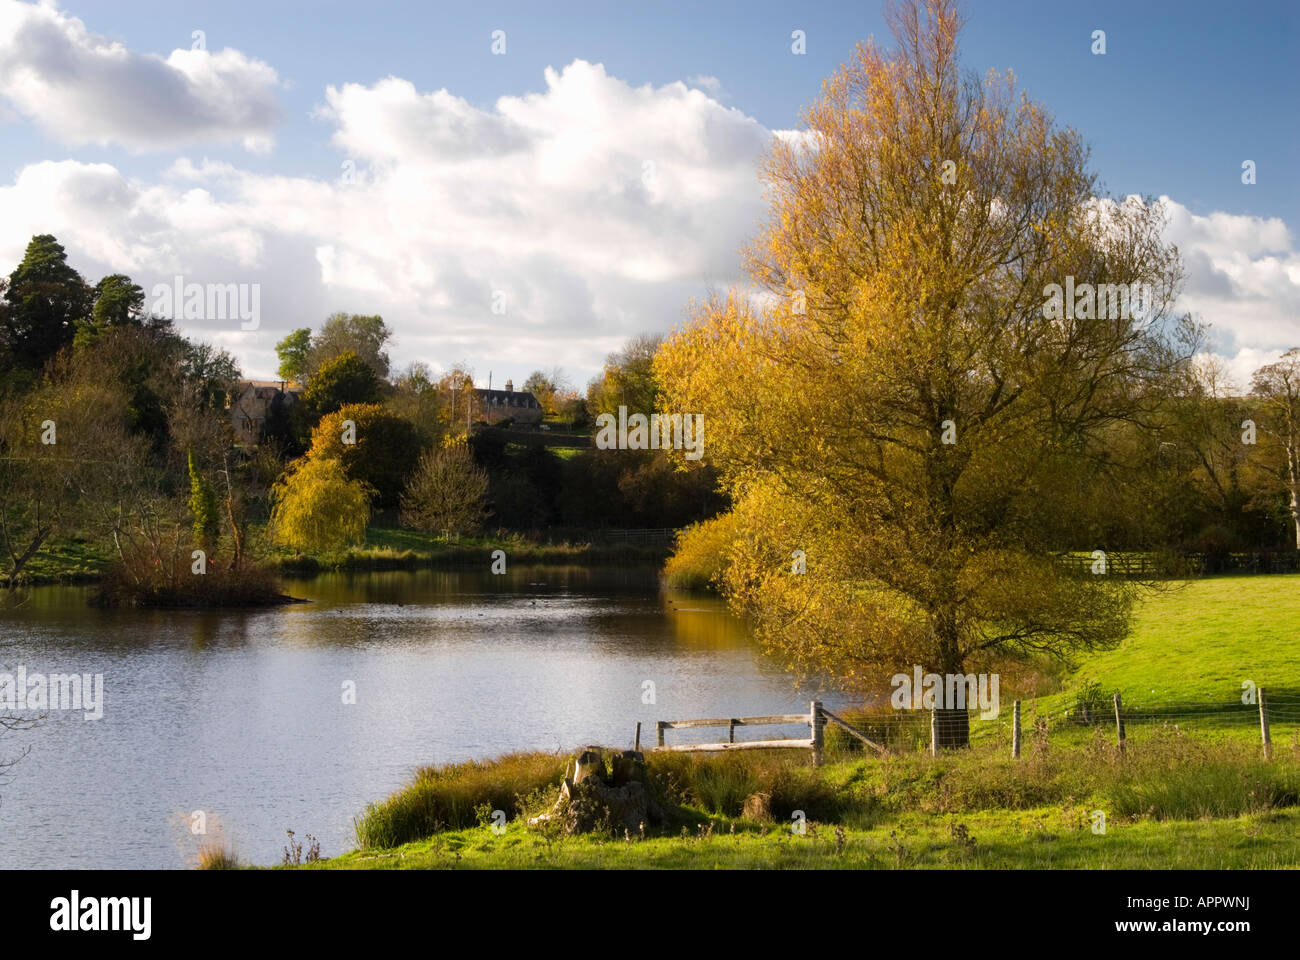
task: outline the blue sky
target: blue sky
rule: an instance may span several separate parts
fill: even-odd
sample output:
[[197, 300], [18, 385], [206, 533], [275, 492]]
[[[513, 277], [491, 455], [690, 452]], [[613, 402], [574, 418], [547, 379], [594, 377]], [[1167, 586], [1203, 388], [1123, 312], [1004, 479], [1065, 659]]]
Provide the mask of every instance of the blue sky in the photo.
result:
[[[51, 128], [40, 116], [47, 88], [15, 94], [21, 69], [44, 71], [76, 110], [79, 53], [36, 58], [0, 44], [0, 210], [0, 239], [0, 270], [20, 256], [44, 189], [63, 197], [51, 225], [85, 272], [121, 268], [145, 284], [172, 269], [220, 281], [261, 281], [271, 317], [257, 334], [196, 325], [243, 359], [250, 373], [268, 374], [273, 340], [331, 308], [381, 310], [399, 333], [395, 360], [421, 358], [438, 367], [459, 359], [520, 381], [534, 366], [563, 365], [582, 383], [623, 336], [679, 323], [685, 298], [739, 278], [735, 249], [760, 211], [732, 153], [797, 123], [798, 112], [859, 40], [889, 38], [877, 3], [567, 3], [547, 4], [74, 2], [58, 5], [60, 29], [115, 40], [142, 62], [192, 48], [191, 31], [202, 30], [209, 53], [232, 48], [244, 58], [222, 77], [237, 77], [252, 106], [185, 133], [185, 103], [159, 106], [156, 124], [139, 126], [126, 107], [82, 137], [104, 111], [90, 107], [83, 123]], [[1213, 310], [1217, 348], [1242, 369], [1288, 346], [1300, 279], [1292, 233], [1300, 219], [1297, 51], [1300, 3], [1106, 2], [1072, 4], [975, 0], [967, 4], [961, 56], [968, 70], [1013, 69], [1025, 90], [1092, 145], [1092, 166], [1110, 193], [1167, 196], [1179, 206], [1173, 227], [1195, 270], [1188, 309]], [[590, 157], [593, 177], [609, 166], [654, 153], [678, 193], [725, 171], [738, 183], [729, 195], [709, 187], [713, 231], [651, 192], [664, 252], [632, 267], [602, 262], [597, 249], [566, 263], [566, 228], [535, 230], [535, 218], [561, 216], [557, 208], [530, 209], [523, 182], [501, 199], [489, 178], [479, 187], [462, 171], [445, 178], [439, 156], [423, 167], [408, 160], [432, 141], [399, 142], [415, 126], [428, 124], [444, 157], [454, 136], [483, 137], [485, 172], [503, 135], [498, 99], [548, 95], [547, 67], [560, 72], [579, 60], [604, 71], [571, 73], [570, 105], [588, 94], [633, 125], [609, 139], [637, 140], [636, 114], [683, 110], [681, 129], [703, 129], [701, 145], [671, 144], [692, 159], [689, 172], [664, 147], [629, 146], [630, 159], [607, 142]], [[376, 242], [359, 239], [382, 226], [312, 186], [333, 183], [351, 155], [374, 192], [369, 210], [389, 203], [388, 221], [416, 253], [400, 278], [365, 257]], [[477, 218], [476, 189], [486, 205], [513, 208], [537, 242], [495, 261], [496, 233], [513, 234], [501, 209]], [[520, 308], [502, 319], [463, 299], [478, 284], [502, 284]], [[710, 246], [694, 269], [670, 262], [673, 224]], [[474, 236], [477, 261], [425, 227], [441, 219]], [[692, 105], [673, 95], [637, 99], [636, 90], [664, 91], [678, 82], [707, 95], [713, 105]], [[1228, 296], [1266, 300], [1267, 322], [1223, 311]], [[437, 199], [419, 212], [394, 198], [393, 184], [419, 185]], [[339, 222], [290, 227], [292, 196]], [[567, 122], [539, 100], [522, 125]], [[49, 176], [19, 179], [24, 167], [71, 160]], [[237, 255], [226, 255], [195, 233], [219, 231]], [[636, 217], [632, 206], [596, 229], [620, 237], [619, 216]], [[492, 31], [505, 30], [507, 55], [490, 55]], [[377, 102], [398, 103], [385, 125], [372, 120]], [[791, 54], [791, 31], [805, 30], [807, 54]], [[588, 221], [609, 206], [607, 190], [584, 211]], [[1257, 183], [1241, 183], [1242, 160], [1255, 161]], [[287, 204], [273, 219], [252, 214], [279, 199]], [[148, 115], [145, 87], [122, 81]], [[1091, 33], [1106, 33], [1106, 54], [1093, 55]], [[354, 84], [348, 107], [326, 95]], [[378, 95], [387, 76], [410, 84]], [[79, 218], [69, 195], [92, 197]], [[254, 62], [274, 72], [274, 83], [261, 83]], [[167, 264], [146, 259], [152, 245], [166, 252]], [[395, 142], [372, 153], [365, 144], [391, 136]], [[492, 174], [526, 179], [533, 167]], [[428, 99], [445, 88], [455, 104]]]

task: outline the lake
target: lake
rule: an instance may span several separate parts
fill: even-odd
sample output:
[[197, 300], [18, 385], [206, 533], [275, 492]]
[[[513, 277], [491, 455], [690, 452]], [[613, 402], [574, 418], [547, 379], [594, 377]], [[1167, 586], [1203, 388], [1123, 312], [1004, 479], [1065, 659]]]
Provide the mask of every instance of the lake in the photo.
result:
[[[517, 567], [504, 574], [434, 570], [329, 575], [285, 582], [286, 592], [313, 602], [251, 611], [103, 611], [86, 606], [89, 587], [39, 587], [0, 608], [0, 672], [103, 674], [103, 717], [88, 721], [81, 710], [54, 709], [33, 729], [0, 735], [0, 762], [31, 751], [0, 776], [0, 868], [179, 868], [192, 865], [200, 840], [222, 839], [245, 861], [269, 865], [280, 860], [288, 829], [318, 837], [325, 857], [354, 847], [353, 817], [407, 782], [415, 768], [520, 750], [563, 751], [588, 743], [630, 747], [640, 720], [643, 747], [654, 746], [654, 720], [803, 712], [817, 695], [833, 709], [844, 701], [832, 691], [795, 687], [788, 673], [759, 653], [746, 627], [715, 598], [662, 590], [654, 570], [594, 570], [572, 567]], [[672, 743], [726, 738], [723, 730], [671, 731]], [[791, 726], [749, 736], [807, 736], [807, 727]], [[190, 828], [205, 820], [206, 837]]]

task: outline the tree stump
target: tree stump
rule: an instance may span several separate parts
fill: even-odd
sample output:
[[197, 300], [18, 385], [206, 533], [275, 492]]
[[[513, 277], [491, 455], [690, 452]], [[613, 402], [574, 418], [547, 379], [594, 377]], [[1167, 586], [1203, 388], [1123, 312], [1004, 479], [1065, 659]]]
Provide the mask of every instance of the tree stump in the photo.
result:
[[603, 752], [599, 746], [588, 746], [581, 750], [577, 759], [572, 780], [575, 785], [592, 776], [599, 776], [603, 778], [605, 774], [605, 768]]
[[559, 799], [549, 813], [530, 819], [530, 826], [558, 820], [566, 834], [588, 833], [603, 830], [640, 834], [642, 827], [663, 823], [664, 813], [650, 792], [643, 754], [635, 751], [613, 754], [611, 774], [606, 774], [603, 752], [599, 747], [587, 747], [580, 752], [575, 764], [574, 775], [565, 779]]
[[643, 754], [636, 750], [613, 754], [611, 761], [611, 770], [614, 787], [623, 786], [632, 782], [647, 783], [646, 765]]

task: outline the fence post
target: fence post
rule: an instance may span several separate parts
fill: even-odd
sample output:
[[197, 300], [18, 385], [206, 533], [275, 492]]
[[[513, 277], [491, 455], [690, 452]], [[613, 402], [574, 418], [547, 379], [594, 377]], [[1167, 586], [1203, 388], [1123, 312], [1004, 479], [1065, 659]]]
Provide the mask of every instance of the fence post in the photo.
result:
[[930, 733], [930, 750], [931, 756], [937, 756], [937, 711], [932, 710], [931, 716]]
[[730, 718], [729, 727], [729, 742], [734, 743], [735, 718]]
[[1012, 756], [1015, 760], [1020, 757], [1021, 745], [1021, 716], [1020, 714], [1021, 704], [1020, 700], [1015, 700], [1013, 706]]
[[662, 748], [665, 744], [665, 730], [664, 721], [656, 721], [657, 731], [657, 746]]
[[641, 749], [640, 745], [641, 733], [641, 723], [639, 720], [636, 724], [636, 728], [634, 742], [634, 751], [639, 753]]
[[1270, 730], [1264, 688], [1260, 687], [1257, 692], [1263, 750], [1265, 759], [1272, 759], [1272, 750]]
[[1117, 744], [1121, 754], [1125, 753], [1125, 729], [1122, 717], [1122, 703], [1120, 694], [1117, 691], [1114, 695], [1114, 705], [1117, 734]]
[[815, 766], [820, 765], [823, 761], [825, 718], [821, 714], [822, 702], [814, 699], [810, 704], [810, 723], [812, 731], [813, 751], [813, 762]]

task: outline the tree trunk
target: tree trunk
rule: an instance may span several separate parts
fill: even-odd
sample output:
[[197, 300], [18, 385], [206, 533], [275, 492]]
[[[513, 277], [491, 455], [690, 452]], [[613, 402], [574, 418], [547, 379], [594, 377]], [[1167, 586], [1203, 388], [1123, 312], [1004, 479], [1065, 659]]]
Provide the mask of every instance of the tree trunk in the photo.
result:
[[226, 503], [229, 521], [231, 526], [233, 543], [233, 553], [230, 564], [230, 570], [237, 570], [241, 567], [243, 555], [243, 536], [235, 516], [232, 499], [227, 499]]
[[935, 743], [939, 749], [965, 747], [969, 745], [969, 717], [966, 709], [939, 708], [935, 710]]
[[17, 577], [26, 564], [36, 553], [52, 531], [53, 527], [48, 527], [43, 530], [39, 530], [24, 552], [13, 560], [13, 566], [8, 576], [6, 586], [11, 590], [17, 587]]
[[1300, 454], [1294, 433], [1288, 439], [1287, 460], [1288, 458], [1289, 500], [1290, 511], [1295, 533], [1295, 548], [1300, 551], [1300, 469], [1297, 464], [1297, 458]]
[[243, 535], [236, 517], [234, 506], [235, 497], [230, 476], [230, 468], [227, 456], [223, 456], [223, 473], [227, 487], [227, 497], [225, 502], [229, 521], [231, 526], [234, 545], [234, 551], [230, 566], [230, 570], [238, 570], [242, 564], [244, 548]]
[[938, 707], [935, 711], [935, 745], [939, 748], [950, 748], [965, 747], [969, 745], [969, 721], [967, 707], [958, 708], [945, 702], [948, 687], [947, 676], [964, 674], [964, 658], [961, 654], [958, 621], [955, 609], [950, 607], [939, 611], [932, 621], [938, 639], [939, 653], [939, 675], [944, 678]]
[[583, 748], [575, 762], [573, 776], [564, 780], [559, 798], [550, 812], [528, 820], [532, 826], [558, 819], [567, 835], [612, 830], [616, 837], [621, 831], [625, 837], [644, 836], [645, 827], [662, 823], [665, 815], [649, 787], [643, 754], [633, 751], [612, 754], [612, 777], [606, 775], [604, 753], [598, 746]]

